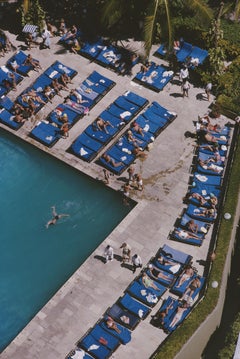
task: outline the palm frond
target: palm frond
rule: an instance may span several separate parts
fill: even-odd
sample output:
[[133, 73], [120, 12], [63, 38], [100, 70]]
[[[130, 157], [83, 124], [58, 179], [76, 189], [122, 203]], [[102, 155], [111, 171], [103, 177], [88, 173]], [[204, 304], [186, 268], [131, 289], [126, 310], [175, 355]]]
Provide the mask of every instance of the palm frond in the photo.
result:
[[234, 11], [234, 16], [236, 21], [237, 21], [240, 14], [240, 1], [238, 0], [236, 0]]
[[196, 11], [199, 17], [201, 17], [203, 21], [209, 22], [212, 18], [213, 17], [213, 13], [210, 7], [208, 7], [205, 1], [201, 0], [185, 0], [185, 2], [186, 6], [187, 6], [194, 11]]
[[108, 0], [105, 4], [102, 11], [102, 17], [101, 19], [102, 23], [109, 27], [113, 26], [115, 24], [119, 21], [122, 16], [122, 15], [124, 12], [124, 1], [114, 0]]
[[146, 56], [148, 57], [149, 54], [151, 49], [153, 38], [155, 28], [156, 16], [159, 4], [160, 6], [160, 0], [153, 0], [147, 10], [147, 16], [145, 17], [144, 30], [144, 39], [145, 43], [144, 47], [145, 47]]

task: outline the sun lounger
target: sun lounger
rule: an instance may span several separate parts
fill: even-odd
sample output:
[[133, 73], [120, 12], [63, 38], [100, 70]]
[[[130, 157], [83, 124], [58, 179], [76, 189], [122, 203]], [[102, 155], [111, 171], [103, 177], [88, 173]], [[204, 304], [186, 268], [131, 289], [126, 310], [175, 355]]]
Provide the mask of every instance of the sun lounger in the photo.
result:
[[[147, 275], [154, 280], [158, 282], [166, 287], [171, 287], [175, 281], [176, 279], [176, 278], [175, 274], [169, 272], [162, 269], [160, 269], [151, 262], [150, 262], [147, 269], [146, 270]], [[150, 265], [151, 266], [158, 272], [158, 276], [157, 277], [153, 275], [150, 269]]]
[[107, 332], [118, 339], [123, 345], [125, 345], [131, 341], [131, 334], [130, 330], [118, 323], [116, 323], [116, 325], [119, 330], [119, 332], [118, 332], [113, 329], [108, 327], [106, 323], [107, 317], [109, 316], [105, 316], [99, 323], [100, 326]]
[[142, 278], [140, 278], [133, 281], [133, 282], [126, 290], [128, 293], [137, 299], [150, 307], [152, 307], [156, 305], [160, 298], [165, 292], [166, 291], [166, 287], [155, 281], [153, 281], [156, 286], [159, 289], [155, 289], [151, 287], [147, 288], [143, 285]]
[[[199, 207], [192, 204], [189, 204], [186, 210], [186, 214], [195, 219], [203, 220], [203, 221], [212, 223], [213, 222], [215, 221], [217, 215], [217, 211], [214, 209], [207, 209], [204, 207]], [[207, 211], [205, 210], [211, 211], [211, 214], [209, 211], [207, 214], [203, 214]]]
[[21, 50], [17, 52], [7, 61], [7, 67], [13, 70], [13, 68], [12, 63], [16, 62], [18, 66], [17, 71], [20, 74], [24, 76], [26, 76], [28, 75], [30, 71], [31, 71], [35, 68], [31, 65], [24, 65], [25, 59], [26, 61], [27, 55]]
[[187, 57], [189, 57], [193, 47], [192, 46], [190, 43], [184, 42], [181, 48], [176, 53], [177, 60], [180, 62], [184, 62], [185, 61]]
[[6, 125], [12, 129], [17, 130], [23, 125], [23, 122], [19, 123], [15, 121], [14, 120], [14, 115], [7, 110], [8, 109], [3, 108], [1, 109], [0, 110], [0, 122]]
[[193, 175], [191, 183], [191, 184], [194, 188], [195, 186], [200, 184], [204, 184], [208, 186], [212, 186], [216, 187], [216, 186], [220, 188], [222, 181], [222, 176], [216, 175], [207, 175], [197, 172], [196, 171]]
[[145, 319], [150, 312], [151, 310], [149, 307], [132, 297], [129, 293], [125, 293], [118, 301], [120, 304], [122, 306], [132, 313], [134, 314], [141, 319]]
[[88, 162], [95, 158], [98, 153], [102, 147], [101, 143], [95, 139], [90, 137], [84, 132], [76, 138], [72, 144], [69, 149], [71, 153], [72, 153], [78, 157]]
[[52, 147], [61, 137], [59, 128], [55, 126], [50, 123], [47, 123], [43, 121], [37, 124], [29, 134], [29, 136], [48, 147]]
[[95, 358], [91, 356], [82, 349], [78, 348], [77, 348], [73, 350], [71, 350], [71, 351], [66, 357], [65, 359], [93, 359]]
[[127, 328], [131, 330], [135, 329], [135, 327], [139, 324], [140, 320], [140, 318], [134, 314], [125, 309], [120, 305], [117, 303], [115, 303], [114, 305], [107, 310], [106, 315], [108, 315], [110, 316], [116, 321]]

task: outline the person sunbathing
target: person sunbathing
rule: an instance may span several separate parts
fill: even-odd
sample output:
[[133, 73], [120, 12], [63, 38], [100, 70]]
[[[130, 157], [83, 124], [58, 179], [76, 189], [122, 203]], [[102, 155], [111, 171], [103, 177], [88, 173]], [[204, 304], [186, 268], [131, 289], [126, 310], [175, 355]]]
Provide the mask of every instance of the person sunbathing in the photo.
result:
[[59, 83], [57, 78], [55, 78], [54, 80], [53, 78], [51, 85], [54, 90], [58, 96], [59, 95], [61, 98], [62, 96], [60, 93], [61, 90], [63, 90], [63, 85]]
[[155, 325], [159, 326], [163, 326], [164, 324], [165, 318], [167, 317], [169, 310], [173, 308], [173, 301], [171, 301], [169, 305], [166, 308], [159, 311], [153, 316], [152, 317], [153, 321], [154, 320]]
[[203, 205], [207, 203], [207, 200], [200, 194], [196, 192], [194, 192], [190, 194], [188, 198], [191, 199], [191, 198], [195, 199], [200, 202], [200, 205]]
[[117, 326], [117, 325], [113, 319], [111, 317], [107, 317], [106, 322], [106, 324], [108, 328], [113, 330], [117, 332], [117, 333], [121, 333], [121, 331]]
[[160, 279], [158, 278], [164, 279], [164, 280], [169, 282], [170, 280], [171, 282], [171, 278], [169, 278], [169, 276], [163, 273], [164, 272], [160, 270], [151, 264], [148, 265], [149, 271], [151, 274], [155, 279]]
[[186, 267], [184, 271], [181, 275], [178, 283], [176, 286], [176, 288], [177, 288], [181, 287], [184, 283], [192, 277], [193, 277], [194, 273], [194, 272], [193, 268], [189, 265], [187, 266]]
[[33, 99], [31, 100], [36, 101], [40, 103], [45, 105], [46, 103], [37, 92], [33, 89], [29, 89], [26, 93], [22, 95], [22, 100], [26, 102], [28, 102], [29, 99]]
[[16, 114], [13, 118], [14, 121], [18, 123], [24, 123], [26, 120], [23, 116], [22, 114]]
[[70, 93], [70, 97], [71, 95], [76, 97], [77, 101], [77, 103], [81, 104], [82, 103], [89, 102], [88, 100], [84, 100], [82, 99], [82, 95], [76, 90], [71, 90]]
[[132, 131], [130, 130], [128, 130], [126, 135], [128, 142], [132, 142], [134, 145], [135, 146], [137, 147], [137, 143], [142, 144], [140, 143], [144, 142], [134, 137]]
[[42, 69], [42, 68], [38, 60], [34, 59], [33, 59], [31, 54], [28, 54], [27, 57], [24, 62], [23, 65], [30, 66], [32, 66], [36, 72], [37, 71], [40, 69]]
[[197, 239], [201, 240], [202, 238], [193, 233], [191, 233], [185, 230], [181, 229], [182, 230], [175, 229], [175, 234], [177, 234], [180, 238], [185, 240], [192, 239]]
[[147, 288], [153, 288], [155, 290], [159, 290], [159, 289], [154, 283], [152, 279], [145, 273], [143, 273], [142, 277], [142, 281], [143, 285]]
[[143, 130], [135, 120], [131, 125], [131, 129], [132, 129], [137, 133], [141, 135], [143, 137], [144, 135]]
[[54, 97], [54, 93], [53, 88], [49, 87], [51, 86], [46, 86], [43, 91], [44, 96], [47, 98], [50, 103], [52, 103], [52, 98]]
[[118, 167], [125, 164], [122, 163], [124, 162], [119, 161], [121, 162], [115, 162], [115, 160], [105, 153], [102, 156], [103, 159], [112, 166], [114, 167]]
[[66, 73], [63, 73], [60, 77], [60, 83], [62, 84], [63, 88], [63, 89], [67, 90], [69, 89], [68, 84], [72, 84], [71, 79]]
[[52, 208], [52, 217], [53, 215], [52, 219], [47, 222], [46, 227], [47, 229], [49, 226], [50, 225], [55, 225], [60, 218], [64, 217], [68, 217], [70, 215], [68, 214], [57, 214], [55, 206], [50, 207]]
[[198, 225], [199, 224], [195, 223], [196, 222], [192, 219], [190, 220], [186, 223], [186, 229], [191, 232], [193, 233], [197, 233], [198, 231]]
[[96, 121], [95, 120], [95, 124], [96, 126], [99, 131], [103, 131], [108, 134], [110, 133], [107, 131], [107, 127], [109, 126], [113, 128], [115, 127], [108, 121], [103, 120], [102, 118], [98, 117]]
[[8, 79], [4, 78], [2, 82], [5, 88], [9, 91], [12, 89], [15, 91], [16, 91], [16, 81], [15, 74], [12, 72], [8, 72]]
[[200, 288], [201, 284], [201, 282], [198, 276], [192, 280], [185, 291], [183, 295], [183, 298], [191, 298], [195, 291], [199, 288]]
[[136, 146], [135, 147], [132, 152], [134, 154], [136, 158], [140, 158], [144, 159], [147, 158], [147, 155], [140, 147]]
[[216, 210], [213, 208], [209, 208], [211, 209], [207, 208], [201, 207], [194, 210], [194, 215], [197, 216], [201, 216], [209, 218], [215, 218], [216, 216]]
[[169, 326], [171, 328], [178, 324], [179, 320], [180, 322], [184, 313], [189, 307], [188, 303], [184, 302], [182, 305], [177, 308], [177, 312], [173, 318], [173, 320], [171, 322]]
[[200, 159], [198, 161], [199, 164], [203, 169], [215, 172], [219, 174], [223, 171], [223, 167], [219, 166], [214, 163], [209, 163], [208, 161], [204, 161]]

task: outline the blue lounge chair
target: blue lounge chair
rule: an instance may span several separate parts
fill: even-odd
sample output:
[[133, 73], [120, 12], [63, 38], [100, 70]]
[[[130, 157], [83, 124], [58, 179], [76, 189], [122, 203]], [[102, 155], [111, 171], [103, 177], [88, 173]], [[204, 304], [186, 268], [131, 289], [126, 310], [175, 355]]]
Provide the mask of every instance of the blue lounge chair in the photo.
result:
[[120, 304], [122, 306], [129, 311], [134, 314], [141, 319], [145, 319], [150, 312], [151, 310], [150, 308], [137, 300], [127, 293], [125, 293], [118, 301]]
[[75, 70], [69, 67], [58, 61], [54, 62], [51, 66], [52, 68], [62, 74], [66, 74], [71, 78], [72, 78], [77, 75], [78, 72]]
[[14, 121], [14, 115], [7, 110], [8, 109], [3, 108], [1, 109], [0, 110], [0, 122], [6, 125], [12, 129], [17, 130], [23, 125], [23, 122], [17, 123], [19, 122]]
[[24, 76], [27, 76], [30, 71], [34, 69], [32, 65], [24, 65], [25, 59], [26, 61], [27, 56], [24, 52], [20, 50], [11, 57], [7, 62], [7, 67], [11, 69], [12, 70], [14, 69], [12, 65], [12, 63], [16, 62], [18, 66], [17, 71], [20, 74]]
[[204, 207], [199, 207], [192, 204], [189, 204], [186, 210], [186, 214], [195, 219], [203, 220], [203, 221], [212, 223], [215, 221], [217, 214], [217, 212], [214, 208], [208, 209]]
[[112, 351], [96, 339], [90, 334], [86, 334], [77, 344], [78, 347], [83, 349], [89, 353], [94, 356], [95, 359], [105, 359], [109, 358], [112, 354]]
[[159, 268], [152, 263], [149, 263], [148, 267], [146, 270], [147, 275], [153, 279], [166, 287], [171, 287], [175, 281], [176, 280], [176, 276], [174, 274]]
[[165, 292], [166, 291], [166, 287], [155, 281], [153, 281], [154, 285], [159, 289], [155, 289], [151, 287], [147, 288], [144, 285], [141, 278], [138, 279], [134, 280], [132, 284], [126, 289], [128, 293], [137, 299], [150, 307], [152, 307], [156, 305], [160, 298]]
[[95, 158], [102, 147], [102, 144], [98, 141], [93, 138], [90, 137], [84, 132], [78, 136], [70, 147], [69, 149], [71, 153], [72, 153], [78, 157], [88, 162], [89, 162]]
[[99, 323], [99, 324], [104, 330], [105, 331], [116, 337], [123, 345], [125, 345], [131, 341], [131, 334], [130, 330], [123, 326], [118, 323], [116, 323], [117, 329], [118, 327], [119, 332], [113, 329], [108, 327], [106, 323], [108, 316], [105, 316]]
[[125, 96], [127, 100], [133, 103], [139, 107], [139, 108], [143, 108], [147, 105], [149, 101], [145, 98], [130, 91], [126, 91], [123, 96]]
[[189, 57], [193, 47], [192, 46], [190, 43], [184, 42], [181, 48], [177, 51], [176, 56], [177, 56], [177, 60], [180, 62], [184, 62], [185, 61], [187, 57]]
[[[196, 186], [190, 189], [187, 195], [187, 201], [197, 206], [207, 207], [208, 208], [212, 207], [211, 202], [211, 195], [212, 195], [216, 196], [219, 201], [221, 195], [221, 191], [219, 188], [212, 186], [205, 185], [200, 183], [199, 182]], [[204, 198], [205, 202], [206, 203], [201, 203], [201, 201], [199, 199], [192, 196], [193, 193], [198, 194]], [[216, 207], [218, 206], [217, 204]]]
[[95, 358], [91, 356], [82, 349], [78, 348], [77, 348], [73, 350], [71, 350], [71, 351], [66, 357], [65, 359], [78, 359], [79, 357], [85, 359], [93, 359]]
[[[199, 66], [200, 65], [204, 62], [208, 55], [208, 51], [200, 48], [197, 46], [193, 46], [193, 47], [189, 55], [187, 55], [191, 58], [197, 58], [199, 62]], [[194, 66], [192, 66], [190, 67], [194, 69]]]
[[114, 305], [107, 310], [106, 314], [110, 316], [116, 321], [122, 325], [126, 327], [131, 330], [135, 329], [135, 327], [139, 324], [140, 320], [140, 318], [126, 309], [125, 309], [120, 305], [117, 303], [115, 303]]
[[196, 171], [193, 175], [191, 183], [191, 184], [194, 188], [195, 186], [200, 184], [204, 185], [217, 187], [220, 188], [222, 181], [222, 177], [218, 175], [207, 175], [197, 172]]
[[61, 137], [60, 130], [58, 127], [54, 126], [50, 123], [40, 122], [41, 123], [37, 124], [29, 134], [29, 136], [48, 147], [52, 147]]

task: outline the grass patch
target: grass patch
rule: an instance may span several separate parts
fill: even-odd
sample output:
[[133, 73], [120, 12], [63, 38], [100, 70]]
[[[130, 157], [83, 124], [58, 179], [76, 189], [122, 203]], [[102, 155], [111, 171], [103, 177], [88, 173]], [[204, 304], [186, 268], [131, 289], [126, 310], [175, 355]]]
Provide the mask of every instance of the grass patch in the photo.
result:
[[[216, 280], [219, 284], [218, 288], [212, 288], [210, 284], [207, 289], [204, 298], [191, 313], [191, 314], [177, 330], [171, 334], [161, 346], [158, 351], [153, 357], [155, 359], [159, 359], [164, 357], [170, 359], [174, 358], [181, 349], [182, 347], [193, 334], [205, 319], [213, 310], [217, 304], [218, 300], [222, 277], [226, 258], [229, 248], [229, 244], [232, 232], [233, 224], [234, 219], [238, 202], [238, 196], [240, 189], [240, 147], [238, 143], [235, 151], [233, 163], [229, 176], [229, 182], [224, 205], [221, 213], [223, 214], [227, 212], [231, 214], [232, 216], [230, 220], [222, 219], [220, 225], [215, 253], [216, 253], [216, 258], [213, 263], [209, 279], [209, 284]], [[238, 137], [238, 141], [239, 143], [239, 135]]]

